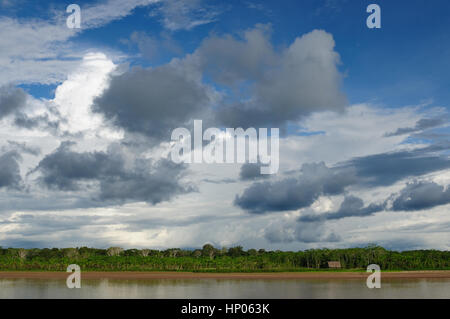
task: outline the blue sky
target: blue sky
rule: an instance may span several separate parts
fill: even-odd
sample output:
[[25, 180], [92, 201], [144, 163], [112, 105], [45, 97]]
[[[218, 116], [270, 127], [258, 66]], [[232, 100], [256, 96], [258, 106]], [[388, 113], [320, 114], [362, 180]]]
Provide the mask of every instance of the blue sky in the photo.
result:
[[[336, 50], [340, 53], [342, 61], [341, 69], [347, 75], [344, 81], [346, 91], [350, 100], [354, 103], [372, 100], [394, 107], [417, 103], [418, 101], [432, 99], [438, 104], [446, 103], [450, 98], [448, 87], [450, 83], [450, 20], [448, 16], [450, 5], [447, 1], [435, 1], [431, 4], [427, 1], [377, 1], [382, 9], [382, 29], [368, 29], [365, 22], [368, 15], [365, 8], [374, 1], [310, 1], [284, 1], [280, 3], [272, 1], [260, 1], [253, 3], [261, 8], [251, 8], [251, 2], [234, 1], [219, 3], [224, 12], [216, 22], [204, 25], [189, 31], [179, 31], [172, 35], [185, 53], [191, 53], [209, 33], [233, 33], [253, 27], [256, 23], [270, 23], [273, 27], [273, 43], [279, 47], [287, 46], [297, 36], [315, 29], [322, 29], [332, 33], [336, 42]], [[81, 36], [80, 40], [115, 48], [124, 49], [116, 39], [126, 37], [134, 31], [139, 30], [157, 36], [165, 30], [153, 17], [148, 17], [148, 9], [137, 10], [135, 14], [99, 30], [90, 30]], [[161, 61], [167, 61], [167, 56], [162, 56]]]
[[[273, 28], [273, 43], [277, 46], [287, 46], [297, 36], [315, 29], [322, 29], [332, 33], [336, 42], [336, 48], [342, 59], [341, 70], [345, 73], [344, 86], [350, 101], [354, 103], [372, 100], [393, 107], [412, 104], [431, 99], [437, 104], [443, 104], [449, 100], [450, 66], [449, 58], [450, 52], [450, 21], [447, 16], [450, 9], [449, 1], [435, 1], [431, 4], [427, 1], [389, 1], [381, 0], [377, 2], [382, 7], [382, 29], [367, 29], [365, 22], [367, 17], [366, 6], [374, 1], [335, 1], [331, 0], [317, 1], [307, 0], [305, 1], [284, 1], [280, 3], [273, 1], [211, 1], [207, 3], [212, 7], [217, 5], [220, 16], [216, 21], [188, 30], [181, 30], [167, 33], [180, 47], [183, 53], [191, 53], [208, 34], [213, 33], [221, 34], [232, 33], [250, 28], [259, 23], [270, 23]], [[166, 31], [159, 21], [160, 17], [150, 15], [151, 8], [136, 8], [133, 14], [100, 28], [87, 30], [72, 40], [81, 46], [103, 46], [120, 50], [134, 51], [122, 43], [119, 39], [126, 39], [132, 32], [141, 31], [159, 38]], [[19, 18], [41, 18], [47, 14], [49, 9], [64, 10], [65, 3], [40, 3], [26, 2], [19, 9], [6, 11]], [[155, 61], [139, 61], [145, 64], [156, 65], [167, 61], [178, 54], [166, 52]], [[93, 1], [79, 1], [79, 6], [92, 5]]]
[[[243, 245], [248, 248], [296, 249], [359, 246], [374, 242], [396, 249], [428, 248], [449, 249], [450, 218], [449, 104], [450, 100], [450, 1], [316, 0], [293, 1], [133, 0], [72, 1], [81, 6], [81, 30], [67, 29], [66, 2], [56, 1], [0, 0], [0, 172], [0, 208], [0, 246], [54, 246], [195, 247], [210, 242], [218, 246]], [[280, 172], [267, 178], [254, 173], [256, 167], [244, 165], [207, 165], [175, 166], [165, 158], [170, 149], [170, 132], [178, 126], [190, 127], [195, 118], [219, 127], [280, 127], [283, 133], [280, 143]], [[368, 29], [366, 7], [373, 2], [381, 7], [381, 29]]]

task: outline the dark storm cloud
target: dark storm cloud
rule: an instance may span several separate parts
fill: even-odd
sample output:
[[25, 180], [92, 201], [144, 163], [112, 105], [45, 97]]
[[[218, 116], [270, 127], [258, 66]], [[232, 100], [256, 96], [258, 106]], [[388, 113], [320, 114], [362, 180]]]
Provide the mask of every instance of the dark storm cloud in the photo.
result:
[[40, 179], [41, 183], [49, 188], [67, 191], [84, 190], [82, 182], [99, 182], [99, 193], [93, 201], [103, 201], [120, 203], [130, 201], [142, 201], [153, 204], [169, 200], [177, 195], [193, 191], [192, 187], [181, 185], [179, 181], [184, 172], [184, 166], [176, 164], [164, 158], [156, 162], [137, 158], [131, 168], [126, 165], [123, 155], [119, 149], [110, 148], [107, 152], [90, 152], [78, 153], [71, 150], [73, 143], [65, 142], [55, 152], [48, 155], [41, 161], [34, 171], [39, 171], [42, 175]]
[[288, 178], [283, 180], [271, 182], [270, 181], [255, 183], [245, 190], [241, 196], [236, 196], [234, 204], [254, 214], [261, 214], [269, 212], [291, 210], [309, 207], [320, 195], [333, 195], [340, 194], [344, 191], [346, 187], [355, 183], [355, 177], [350, 170], [336, 170], [328, 167], [323, 163], [317, 164], [305, 164], [302, 166], [301, 173], [297, 178]]
[[27, 95], [25, 91], [21, 88], [17, 88], [11, 85], [0, 86], [0, 119], [8, 115], [12, 114], [16, 112], [20, 109], [25, 106]]
[[[228, 97], [227, 102], [218, 110], [216, 117], [218, 122], [228, 127], [277, 127], [282, 126], [288, 121], [294, 121], [313, 112], [328, 110], [341, 111], [348, 102], [340, 90], [341, 76], [338, 70], [339, 56], [334, 50], [335, 42], [330, 34], [320, 30], [315, 30], [298, 38], [286, 49], [281, 52], [274, 51], [270, 39], [270, 26], [264, 25], [258, 25], [253, 29], [247, 30], [243, 35], [242, 39], [237, 39], [228, 35], [221, 37], [213, 36], [205, 40], [191, 58], [195, 60], [203, 72], [219, 84], [232, 87], [235, 95]], [[244, 100], [249, 102], [240, 102]]]
[[170, 141], [172, 130], [178, 127], [185, 127], [188, 122], [198, 116], [202, 119], [209, 102], [209, 98], [205, 87], [189, 77], [186, 72], [171, 65], [167, 65], [152, 69], [134, 68], [127, 73], [111, 77], [109, 86], [102, 95], [94, 101], [93, 111], [104, 114], [106, 118], [113, 121], [116, 125], [134, 133], [141, 133], [157, 142], [163, 141]]
[[348, 217], [361, 217], [370, 216], [374, 214], [385, 210], [400, 211], [412, 211], [432, 208], [438, 206], [450, 203], [450, 187], [445, 188], [442, 186], [433, 182], [417, 182], [408, 183], [406, 187], [401, 190], [398, 194], [392, 194], [389, 199], [393, 199], [392, 207], [387, 207], [388, 199], [382, 203], [378, 204], [372, 203], [365, 207], [363, 202], [360, 198], [350, 195], [346, 196], [340, 207], [337, 211], [318, 215], [314, 214], [309, 214], [302, 216], [297, 220], [300, 222], [316, 222], [336, 219], [340, 219]]
[[363, 202], [360, 198], [350, 195], [345, 197], [340, 207], [336, 212], [332, 212], [319, 215], [313, 215], [311, 214], [302, 216], [297, 220], [300, 222], [313, 222], [344, 218], [349, 217], [363, 217], [373, 215], [373, 214], [384, 210], [386, 206], [385, 203], [379, 204], [371, 204], [365, 207]]
[[441, 205], [450, 204], [450, 186], [446, 189], [442, 186], [433, 182], [414, 182], [412, 183], [408, 183], [406, 187], [400, 191], [399, 195], [393, 202], [392, 209], [396, 211], [412, 211], [426, 209]]
[[[258, 214], [278, 211], [295, 210], [308, 207], [321, 195], [335, 195], [342, 194], [347, 186], [356, 186], [367, 188], [382, 186], [389, 186], [404, 179], [421, 176], [433, 172], [450, 168], [450, 159], [438, 153], [449, 149], [447, 143], [414, 150], [380, 154], [355, 158], [330, 169], [323, 164], [303, 164], [300, 175], [283, 179], [278, 181], [271, 181], [254, 183], [245, 190], [242, 195], [236, 197], [234, 204], [249, 212]], [[347, 216], [369, 215], [384, 209], [384, 205], [372, 204], [367, 207], [363, 207], [362, 202], [355, 198], [349, 198], [340, 211], [332, 213], [328, 218], [341, 218]]]
[[394, 136], [403, 135], [411, 133], [419, 132], [426, 129], [436, 127], [446, 123], [448, 123], [448, 119], [440, 118], [434, 118], [430, 119], [428, 118], [427, 118], [417, 121], [414, 127], [400, 128], [396, 131], [392, 133], [388, 133], [384, 136], [388, 137]]
[[184, 170], [183, 166], [166, 159], [162, 159], [155, 163], [144, 161], [139, 161], [133, 170], [124, 170], [119, 173], [102, 177], [100, 183], [101, 192], [100, 196], [100, 200], [114, 201], [118, 202], [137, 201], [144, 201], [148, 203], [155, 204], [164, 201], [168, 201], [177, 195], [195, 191], [195, 188], [191, 186], [184, 186], [179, 183], [179, 179], [183, 176]]
[[388, 186], [408, 177], [418, 177], [435, 171], [444, 170], [450, 168], [450, 161], [448, 157], [437, 154], [435, 153], [449, 148], [445, 145], [441, 146], [436, 145], [411, 151], [406, 151], [387, 153], [355, 158], [341, 165], [342, 168], [354, 168], [358, 177], [360, 178], [360, 184], [364, 184], [368, 186]]
[[35, 170], [42, 172], [41, 182], [46, 186], [53, 189], [57, 189], [65, 191], [74, 190], [78, 190], [80, 181], [94, 180], [100, 178], [101, 176], [113, 174], [122, 170], [124, 165], [122, 158], [114, 158], [103, 152], [91, 152], [79, 153], [71, 151], [72, 142], [63, 142], [57, 150], [43, 158]]
[[15, 151], [10, 151], [0, 155], [0, 189], [4, 188], [13, 189], [22, 189], [22, 179], [20, 173], [19, 161], [22, 159], [19, 153]]

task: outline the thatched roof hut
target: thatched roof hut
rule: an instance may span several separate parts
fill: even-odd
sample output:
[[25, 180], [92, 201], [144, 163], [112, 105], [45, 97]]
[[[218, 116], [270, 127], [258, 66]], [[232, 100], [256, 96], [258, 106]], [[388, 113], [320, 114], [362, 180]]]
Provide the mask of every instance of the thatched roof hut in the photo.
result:
[[328, 261], [328, 267], [331, 268], [341, 268], [341, 264], [340, 261]]

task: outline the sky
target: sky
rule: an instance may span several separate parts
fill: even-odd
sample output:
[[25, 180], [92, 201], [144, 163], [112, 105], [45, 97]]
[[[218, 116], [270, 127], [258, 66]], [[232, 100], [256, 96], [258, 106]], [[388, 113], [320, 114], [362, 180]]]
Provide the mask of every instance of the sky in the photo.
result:
[[[446, 1], [326, 0], [280, 1], [148, 0], [48, 1], [0, 0], [0, 247], [46, 248], [53, 247], [195, 248], [210, 243], [216, 246], [292, 250], [357, 247], [376, 244], [395, 250], [426, 249], [450, 249], [450, 128], [449, 114], [450, 92], [450, 3]], [[202, 120], [204, 128], [280, 128], [278, 173], [267, 175], [260, 174], [260, 163], [210, 164], [175, 163], [171, 158], [173, 129], [184, 128], [192, 131], [194, 120]], [[381, 28], [367, 28], [367, 5], [375, 3], [380, 7]], [[68, 28], [66, 7], [73, 2], [80, 7], [80, 28]]]

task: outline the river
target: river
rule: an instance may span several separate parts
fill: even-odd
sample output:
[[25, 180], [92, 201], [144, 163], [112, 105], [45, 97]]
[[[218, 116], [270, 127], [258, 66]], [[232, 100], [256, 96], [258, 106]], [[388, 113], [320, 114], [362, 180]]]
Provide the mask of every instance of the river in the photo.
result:
[[450, 298], [450, 279], [446, 278], [442, 279], [428, 278], [424, 279], [382, 279], [381, 288], [368, 289], [365, 280], [357, 279], [291, 279], [287, 280], [229, 279], [146, 279], [142, 280], [106, 279], [88, 279], [82, 280], [82, 287], [78, 289], [68, 289], [64, 279], [0, 279], [0, 299], [11, 298], [39, 299], [46, 298], [74, 298], [83, 299], [94, 298], [98, 299], [105, 298], [144, 298], [148, 299], [159, 298], [166, 299], [181, 298], [198, 299], [202, 298], [211, 299], [227, 298], [242, 299], [260, 298], [283, 299], [293, 298], [297, 299], [326, 298]]

